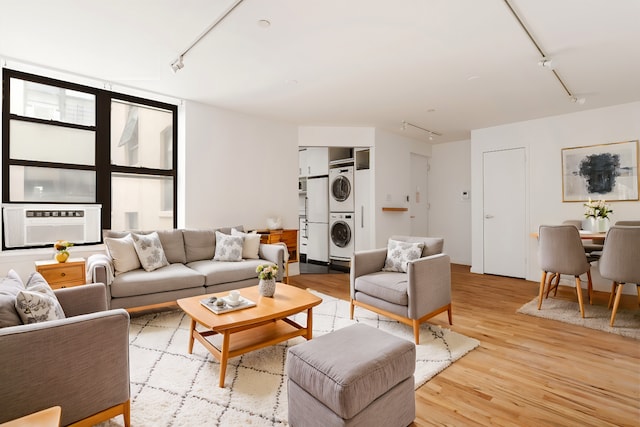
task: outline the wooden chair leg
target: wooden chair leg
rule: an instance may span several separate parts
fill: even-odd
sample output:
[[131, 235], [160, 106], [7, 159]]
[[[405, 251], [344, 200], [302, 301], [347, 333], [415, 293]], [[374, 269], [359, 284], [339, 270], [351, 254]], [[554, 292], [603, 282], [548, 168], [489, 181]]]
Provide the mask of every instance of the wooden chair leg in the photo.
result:
[[[450, 325], [452, 325], [452, 312], [451, 303], [447, 311], [448, 315], [448, 320]], [[639, 291], [640, 293], [640, 289], [639, 287]]]
[[610, 323], [610, 327], [611, 325], [613, 327], [617, 310], [619, 305], [622, 293], [622, 291], [624, 283], [620, 283], [617, 285], [615, 301], [613, 307]]
[[616, 289], [617, 285], [618, 284], [614, 281], [613, 280], [611, 287], [610, 295], [607, 308], [611, 310], [612, 306]]
[[415, 344], [418, 345], [419, 345], [420, 332], [420, 324], [418, 320], [412, 320], [414, 334]]
[[549, 278], [548, 283], [547, 290], [545, 298], [548, 298], [549, 294], [550, 294], [551, 290], [554, 290], [554, 298], [557, 294], [557, 292], [561, 275], [558, 273], [553, 273]]
[[350, 320], [353, 320], [354, 312], [354, 303], [352, 298], [350, 301]]
[[547, 272], [543, 270], [540, 282], [539, 292], [539, 296], [538, 309], [539, 311], [541, 309], [542, 301], [544, 293], [545, 283], [546, 285]]
[[640, 308], [640, 284], [637, 284], [637, 288], [638, 300], [638, 304]]
[[587, 270], [588, 284], [588, 290], [589, 304], [592, 305], [593, 293], [593, 289], [592, 278], [590, 270]]
[[579, 276], [575, 276], [576, 288], [581, 316], [583, 318], [585, 317], [584, 314], [583, 298], [581, 290], [581, 281]]

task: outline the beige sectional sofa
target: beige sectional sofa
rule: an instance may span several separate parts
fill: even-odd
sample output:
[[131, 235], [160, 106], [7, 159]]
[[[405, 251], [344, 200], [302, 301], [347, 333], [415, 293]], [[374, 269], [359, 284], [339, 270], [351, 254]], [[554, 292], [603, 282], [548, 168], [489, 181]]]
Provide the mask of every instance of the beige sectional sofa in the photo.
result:
[[[278, 266], [278, 280], [282, 279], [285, 245], [259, 243], [259, 235], [244, 233], [242, 226], [213, 229], [181, 229], [134, 232], [124, 232], [104, 231], [106, 254], [94, 254], [89, 257], [88, 268], [92, 281], [107, 284], [107, 295], [110, 308], [128, 308], [171, 303], [181, 298], [242, 288], [259, 284], [255, 267], [261, 264], [271, 263]], [[139, 240], [154, 236], [156, 232], [162, 247], [151, 252], [154, 262], [159, 261], [161, 267], [145, 265], [146, 256], [140, 252], [140, 247], [148, 251], [151, 243]], [[240, 249], [232, 245], [242, 241]], [[239, 249], [243, 255], [234, 258]], [[166, 259], [163, 266], [162, 255]]]

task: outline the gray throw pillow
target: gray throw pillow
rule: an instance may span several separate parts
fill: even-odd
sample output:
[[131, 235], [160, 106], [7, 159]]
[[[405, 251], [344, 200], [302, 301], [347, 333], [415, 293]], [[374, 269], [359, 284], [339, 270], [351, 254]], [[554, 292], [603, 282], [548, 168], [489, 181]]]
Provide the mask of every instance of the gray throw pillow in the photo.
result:
[[21, 291], [25, 289], [23, 282], [14, 270], [10, 270], [7, 274], [7, 277], [0, 279], [0, 328], [21, 325], [22, 321], [15, 307], [16, 296]]

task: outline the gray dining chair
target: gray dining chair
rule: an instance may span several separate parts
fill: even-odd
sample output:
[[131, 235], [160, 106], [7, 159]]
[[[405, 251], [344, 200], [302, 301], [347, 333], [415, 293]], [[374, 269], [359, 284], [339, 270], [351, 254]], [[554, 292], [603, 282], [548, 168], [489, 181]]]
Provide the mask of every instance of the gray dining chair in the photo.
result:
[[[600, 275], [604, 278], [612, 281], [611, 292], [608, 305], [609, 309], [613, 306], [610, 323], [610, 327], [614, 325], [616, 314], [621, 298], [623, 285], [626, 283], [635, 283], [638, 291], [638, 302], [640, 306], [640, 226], [621, 226], [617, 225], [611, 227], [606, 237], [603, 252], [599, 262], [599, 267]], [[613, 302], [614, 298], [615, 293], [615, 302]]]
[[640, 220], [620, 220], [622, 221], [618, 221], [614, 224], [617, 226], [640, 226]]
[[592, 282], [590, 270], [591, 266], [583, 247], [578, 229], [572, 225], [558, 225], [554, 226], [542, 225], [539, 229], [539, 237], [538, 254], [542, 274], [540, 283], [538, 309], [541, 310], [545, 287], [547, 287], [546, 298], [553, 288], [557, 292], [561, 274], [574, 276], [581, 317], [584, 317], [584, 309], [580, 275], [586, 273], [588, 280], [588, 293], [590, 304], [592, 300]]
[[[596, 251], [601, 251], [603, 248], [603, 244], [597, 242], [593, 240], [586, 239], [581, 239], [581, 242], [584, 248], [584, 252], [589, 254]], [[582, 220], [566, 220], [561, 224], [566, 225], [571, 225], [575, 226], [578, 230], [582, 230]]]

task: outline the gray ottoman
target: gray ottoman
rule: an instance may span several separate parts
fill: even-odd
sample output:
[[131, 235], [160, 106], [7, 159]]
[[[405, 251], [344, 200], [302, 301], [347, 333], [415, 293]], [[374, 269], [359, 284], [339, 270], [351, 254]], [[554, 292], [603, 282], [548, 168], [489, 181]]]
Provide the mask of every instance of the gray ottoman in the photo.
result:
[[403, 427], [412, 423], [415, 418], [414, 378], [416, 351], [413, 343], [366, 325], [356, 324], [289, 348], [287, 356], [288, 394], [288, 421], [292, 427], [363, 426], [394, 426]]

